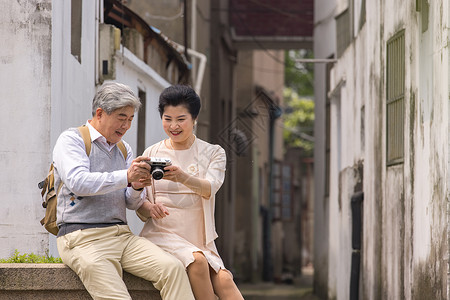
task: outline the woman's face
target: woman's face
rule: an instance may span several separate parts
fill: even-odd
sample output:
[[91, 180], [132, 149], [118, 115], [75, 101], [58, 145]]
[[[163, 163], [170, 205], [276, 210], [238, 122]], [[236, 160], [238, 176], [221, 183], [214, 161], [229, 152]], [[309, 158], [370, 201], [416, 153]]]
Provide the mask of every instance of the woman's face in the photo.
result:
[[195, 121], [192, 117], [188, 110], [184, 105], [171, 106], [167, 105], [169, 106], [165, 106], [164, 111], [162, 117], [162, 122], [163, 128], [166, 134], [171, 138], [173, 142], [182, 143], [187, 141], [192, 135]]

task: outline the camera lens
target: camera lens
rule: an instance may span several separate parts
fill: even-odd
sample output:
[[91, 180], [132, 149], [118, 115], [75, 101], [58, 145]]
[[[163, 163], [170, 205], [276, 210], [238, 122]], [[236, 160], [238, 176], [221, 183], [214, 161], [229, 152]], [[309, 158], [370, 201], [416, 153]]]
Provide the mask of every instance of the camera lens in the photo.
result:
[[152, 176], [155, 180], [159, 180], [163, 178], [164, 174], [163, 170], [162, 170], [158, 168], [157, 168], [152, 171]]

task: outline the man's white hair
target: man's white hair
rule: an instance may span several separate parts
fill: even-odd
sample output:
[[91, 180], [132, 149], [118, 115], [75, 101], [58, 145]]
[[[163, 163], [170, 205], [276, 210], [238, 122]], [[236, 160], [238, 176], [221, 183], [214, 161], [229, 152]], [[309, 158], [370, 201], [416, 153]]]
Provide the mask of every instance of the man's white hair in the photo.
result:
[[93, 100], [92, 109], [92, 115], [95, 116], [97, 108], [101, 108], [103, 110], [108, 114], [110, 114], [117, 109], [125, 107], [130, 106], [134, 107], [135, 111], [138, 111], [141, 105], [140, 101], [135, 95], [129, 86], [120, 83], [112, 82], [110, 83], [106, 83], [101, 86], [97, 92]]

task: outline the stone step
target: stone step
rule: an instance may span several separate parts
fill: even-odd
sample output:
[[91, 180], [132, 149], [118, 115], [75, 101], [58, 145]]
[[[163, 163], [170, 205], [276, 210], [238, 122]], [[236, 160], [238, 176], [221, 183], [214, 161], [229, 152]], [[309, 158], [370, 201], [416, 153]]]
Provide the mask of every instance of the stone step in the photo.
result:
[[[32, 264], [20, 263], [14, 264], [0, 263], [0, 300], [8, 299], [21, 300], [21, 299], [46, 300], [62, 299], [69, 300], [77, 300], [92, 299], [85, 289], [77, 275], [69, 268], [63, 264]], [[160, 294], [151, 283], [128, 273], [124, 272], [123, 278], [133, 300], [147, 299], [154, 300], [161, 300]]]

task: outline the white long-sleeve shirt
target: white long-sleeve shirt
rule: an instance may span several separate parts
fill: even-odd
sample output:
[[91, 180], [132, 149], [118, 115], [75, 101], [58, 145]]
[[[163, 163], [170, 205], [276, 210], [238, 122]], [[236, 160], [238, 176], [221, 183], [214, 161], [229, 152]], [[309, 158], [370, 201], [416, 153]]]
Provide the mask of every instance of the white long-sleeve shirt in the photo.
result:
[[[53, 151], [53, 161], [56, 172], [55, 177], [55, 187], [59, 184], [58, 180], [61, 179], [65, 185], [63, 189], [64, 195], [72, 193], [79, 198], [105, 195], [116, 191], [122, 189], [126, 188], [125, 197], [126, 207], [133, 210], [137, 209], [142, 205], [143, 201], [140, 196], [141, 191], [137, 191], [130, 187], [127, 188], [128, 183], [127, 176], [127, 168], [130, 166], [133, 159], [133, 154], [130, 146], [125, 141], [124, 144], [127, 150], [126, 168], [121, 170], [116, 170], [109, 172], [91, 172], [90, 168], [91, 162], [86, 153], [84, 141], [76, 130], [68, 130], [60, 135]], [[104, 137], [93, 127], [87, 122], [93, 147], [95, 142], [101, 144], [102, 151], [112, 151], [116, 145], [109, 145]], [[69, 222], [74, 222], [70, 220], [64, 220], [64, 216], [58, 211], [58, 224]], [[89, 216], [87, 223], [95, 223]], [[123, 216], [124, 221], [126, 221], [125, 210]], [[58, 204], [58, 210], [62, 206]], [[97, 222], [103, 222], [101, 218]], [[122, 215], [122, 211], [117, 213]], [[115, 206], [110, 208], [114, 210]], [[81, 218], [81, 224], [84, 220]]]

